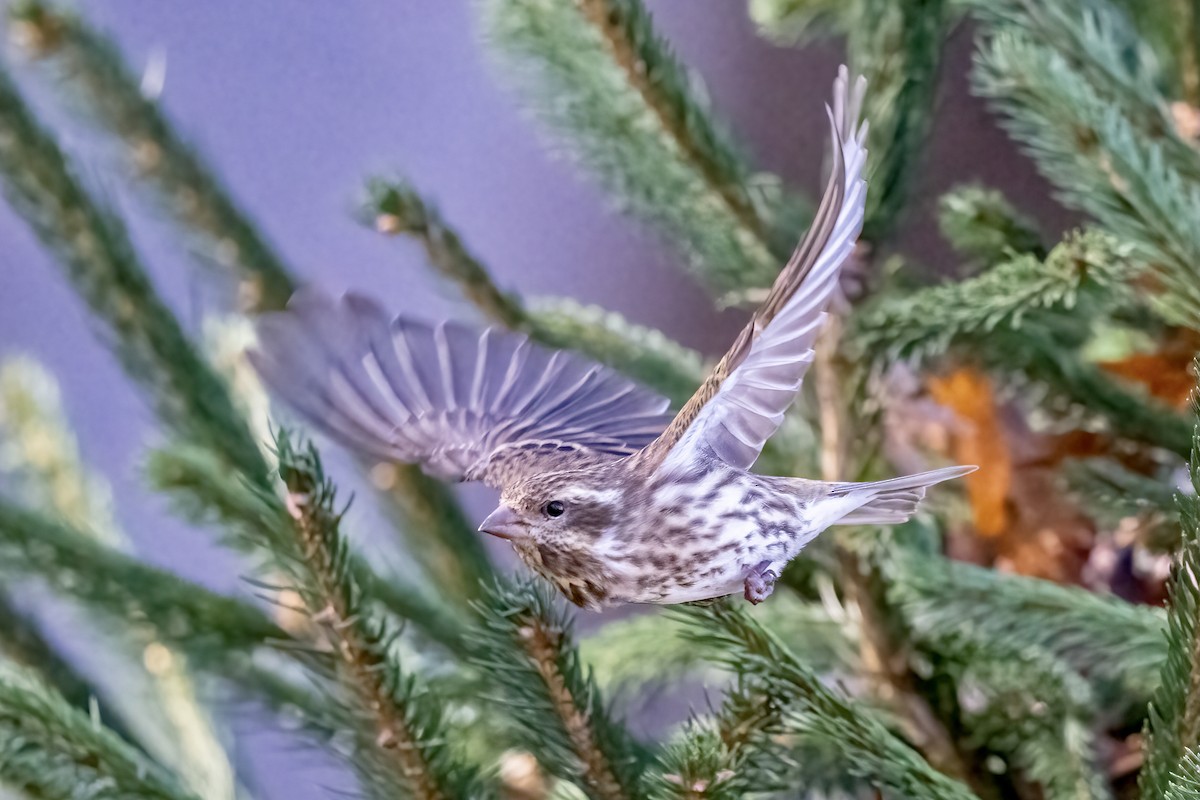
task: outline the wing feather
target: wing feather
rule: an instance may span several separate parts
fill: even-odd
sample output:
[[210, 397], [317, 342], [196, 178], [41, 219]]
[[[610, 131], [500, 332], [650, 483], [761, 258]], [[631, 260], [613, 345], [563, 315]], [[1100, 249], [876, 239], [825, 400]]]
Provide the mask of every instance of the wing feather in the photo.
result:
[[[337, 300], [316, 292], [301, 291], [284, 312], [264, 316], [259, 323], [259, 345], [250, 355], [253, 363], [275, 393], [310, 422], [350, 446], [378, 458], [421, 464], [433, 474], [459, 479], [488, 478], [487, 461], [500, 452], [537, 451], [525, 444], [558, 442], [562, 448], [543, 448], [562, 460], [570, 457], [611, 458], [634, 454], [661, 433], [669, 418], [666, 400], [609, 369], [567, 352], [545, 350], [521, 335], [493, 329], [478, 331], [452, 323], [428, 325], [405, 318], [391, 319], [377, 304], [353, 293]], [[511, 462], [501, 471], [508, 480], [520, 475]]]
[[799, 390], [805, 373], [813, 359], [813, 349], [843, 265], [851, 255], [863, 222], [866, 185], [864, 179], [866, 123], [858, 124], [865, 82], [860, 78], [851, 90], [848, 74], [844, 66], [835, 81], [833, 105], [829, 112], [833, 144], [833, 169], [814, 221], [764, 301], [714, 371], [673, 420], [665, 432], [639, 456], [639, 464], [648, 471], [667, 465], [693, 463], [700, 450], [733, 466], [748, 469], [758, 457], [767, 439], [774, 434]]

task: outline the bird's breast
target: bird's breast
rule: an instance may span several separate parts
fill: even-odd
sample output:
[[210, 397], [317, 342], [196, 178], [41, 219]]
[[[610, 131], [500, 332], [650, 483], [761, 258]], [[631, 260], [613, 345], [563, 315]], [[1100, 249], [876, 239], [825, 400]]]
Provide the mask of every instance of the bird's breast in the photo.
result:
[[679, 481], [653, 486], [638, 508], [629, 509], [620, 523], [594, 542], [598, 558], [611, 567], [613, 578], [613, 599], [628, 602], [675, 603], [740, 592], [747, 571], [765, 559], [787, 561], [794, 553], [798, 504], [763, 485], [758, 476], [728, 468], [704, 470]]

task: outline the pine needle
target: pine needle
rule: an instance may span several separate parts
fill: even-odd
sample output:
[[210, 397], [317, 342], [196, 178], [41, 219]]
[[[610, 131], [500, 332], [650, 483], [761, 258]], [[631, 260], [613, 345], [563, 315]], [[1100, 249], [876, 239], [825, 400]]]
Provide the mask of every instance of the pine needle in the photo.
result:
[[517, 583], [497, 583], [478, 605], [483, 639], [475, 661], [481, 671], [504, 690], [500, 700], [511, 713], [524, 749], [531, 751], [551, 774], [576, 784], [591, 800], [620, 800], [637, 796], [638, 754], [626, 730], [611, 717], [588, 671], [581, 665], [569, 622], [549, 588], [530, 579]]
[[864, 99], [863, 117], [870, 121], [868, 146], [872, 157], [867, 179], [870, 186], [862, 237], [865, 242], [879, 242], [899, 224], [911, 185], [921, 166], [921, 153], [932, 122], [943, 42], [950, 15], [947, 0], [852, 0], [844, 13], [853, 16], [855, 22], [847, 28], [847, 46], [852, 74], [865, 76], [869, 90]]
[[69, 706], [66, 702], [27, 671], [0, 661], [0, 782], [49, 800], [197, 800], [171, 777], [84, 713]]
[[195, 662], [217, 663], [240, 650], [245, 651], [286, 635], [260, 611], [249, 604], [213, 593], [158, 568], [146, 565], [46, 516], [0, 500], [0, 572], [7, 580], [38, 575], [56, 590], [113, 619], [148, 626], [154, 637], [186, 651]]
[[535, 340], [550, 348], [576, 350], [657, 390], [681, 405], [705, 377], [702, 356], [667, 339], [659, 332], [628, 323], [617, 314], [564, 299], [544, 298], [527, 303], [519, 297], [499, 289], [481, 259], [469, 250], [458, 233], [443, 219], [434, 204], [403, 179], [374, 179], [368, 183], [367, 196], [359, 211], [360, 220], [387, 235], [408, 235], [420, 242], [434, 271], [455, 283], [486, 319], [508, 329], [527, 333]]
[[1014, 207], [999, 191], [975, 184], [959, 185], [941, 196], [938, 205], [938, 224], [943, 237], [967, 260], [979, 268], [999, 263], [1014, 255], [1027, 253], [1042, 261], [1046, 255], [1037, 226]]
[[16, 37], [34, 57], [50, 62], [58, 79], [58, 87], [79, 103], [96, 125], [118, 140], [132, 174], [145, 186], [182, 231], [201, 245], [204, 261], [230, 271], [241, 281], [238, 294], [245, 308], [253, 312], [283, 308], [294, 289], [294, 279], [280, 256], [221, 184], [199, 153], [185, 142], [154, 97], [147, 96], [114, 43], [77, 14], [37, 0], [21, 0], [10, 5], [8, 15]]
[[749, 14], [763, 36], [776, 43], [790, 45], [804, 44], [813, 39], [846, 34], [857, 20], [854, 6], [841, 0], [749, 0]]
[[962, 800], [975, 797], [966, 786], [932, 768], [914, 749], [889, 731], [873, 712], [824, 684], [772, 635], [756, 624], [743, 610], [725, 602], [686, 611], [694, 626], [692, 633], [696, 641], [722, 653], [723, 662], [755, 682], [783, 712], [779, 723], [787, 732], [807, 737], [832, 739], [844, 757], [843, 769], [878, 788], [896, 792], [899, 796]]
[[1156, 609], [1039, 579], [1005, 574], [926, 553], [903, 553], [889, 563], [891, 597], [909, 623], [913, 636], [939, 641], [1001, 642], [1017, 650], [1036, 650], [1051, 654], [1094, 681], [1099, 692], [1105, 695], [1147, 697], [1158, 683], [1158, 673], [1165, 655], [1163, 636], [1166, 622]]
[[[114, 708], [146, 752], [175, 769], [187, 786], [211, 800], [232, 800], [236, 793], [233, 767], [215, 727], [212, 713], [200, 699], [185, 656], [160, 641], [150, 626], [134, 624], [112, 611], [104, 618], [89, 617], [88, 627], [95, 627], [100, 647], [109, 647], [144, 665], [108, 685]], [[29, 359], [11, 359], [0, 363], [0, 452], [9, 454], [0, 463], [0, 477], [10, 477], [21, 498], [70, 524], [74, 532], [96, 540], [102, 546], [126, 551], [129, 544], [113, 518], [109, 485], [85, 466], [60, 404], [57, 382], [40, 365]], [[100, 605], [84, 601], [86, 612], [96, 612]], [[7, 578], [16, 586], [18, 582], [10, 570]]]
[[74, 174], [67, 159], [49, 133], [40, 126], [6, 74], [0, 71], [0, 177], [6, 197], [51, 252], [56, 254], [68, 280], [109, 332], [109, 343], [131, 376], [143, 385], [163, 421], [185, 438], [213, 448], [231, 467], [251, 476], [265, 475], [266, 467], [250, 432], [231, 401], [225, 385], [190, 342], [170, 310], [156, 292], [119, 218], [97, 203]]
[[69, 705], [79, 709], [86, 709], [93, 698], [102, 697], [103, 693], [56, 651], [34, 620], [17, 609], [6, 594], [0, 591], [0, 663], [8, 661], [38, 674], [41, 680], [60, 694]]
[[278, 545], [292, 556], [281, 565], [291, 574], [312, 623], [322, 630], [331, 647], [335, 665], [334, 676], [341, 689], [334, 699], [341, 706], [333, 711], [355, 735], [357, 745], [350, 760], [373, 795], [379, 798], [409, 797], [419, 800], [476, 796], [485, 789], [471, 768], [453, 757], [440, 730], [440, 707], [430, 702], [419, 683], [401, 669], [394, 646], [396, 632], [366, 604], [360, 586], [353, 573], [348, 545], [340, 530], [341, 512], [337, 510], [335, 489], [327, 479], [315, 449], [293, 441], [285, 430], [275, 436], [280, 477], [286, 490], [286, 503], [291, 522], [291, 542]]
[[753, 175], [731, 140], [714, 121], [694, 82], [653, 27], [649, 14], [639, 0], [584, 0], [579, 3], [547, 3], [534, 0], [489, 0], [480, 6], [489, 42], [503, 56], [517, 84], [541, 121], [563, 142], [563, 149], [586, 170], [593, 174], [622, 207], [662, 228], [687, 254], [695, 272], [718, 292], [770, 284], [792, 245], [795, 216], [775, 179]]
[[[1168, 609], [1166, 629], [1166, 655], [1161, 674], [1161, 683], [1151, 702], [1145, 737], [1145, 763], [1139, 777], [1142, 798], [1149, 800], [1165, 796], [1170, 788], [1173, 774], [1195, 765], [1186, 763], [1200, 744], [1200, 500], [1196, 493], [1200, 488], [1200, 425], [1196, 426], [1193, 442], [1193, 451], [1190, 465], [1191, 493], [1180, 492], [1177, 496], [1183, 528], [1183, 541], [1174, 561], [1168, 584]], [[1200, 405], [1193, 403], [1193, 413], [1200, 417]]]
[[1057, 187], [1060, 199], [1069, 206], [1090, 213], [1114, 234], [1134, 245], [1162, 284], [1155, 296], [1157, 307], [1169, 322], [1197, 325], [1200, 297], [1200, 233], [1187, 221], [1200, 217], [1200, 192], [1194, 185], [1200, 163], [1188, 147], [1183, 152], [1172, 137], [1160, 142], [1144, 134], [1126, 108], [1106, 99], [1086, 73], [1060, 53], [1030, 39], [1027, 35], [1002, 29], [977, 56], [974, 74], [975, 91], [991, 100], [1006, 117], [1005, 126], [1035, 160], [1044, 176]]

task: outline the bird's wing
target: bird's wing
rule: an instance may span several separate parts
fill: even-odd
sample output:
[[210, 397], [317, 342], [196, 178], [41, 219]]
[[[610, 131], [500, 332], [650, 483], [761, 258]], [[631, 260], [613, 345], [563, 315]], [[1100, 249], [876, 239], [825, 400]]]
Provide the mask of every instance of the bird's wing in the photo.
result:
[[562, 467], [572, 461], [623, 456], [636, 452], [659, 434], [670, 419], [667, 400], [612, 371], [573, 354], [543, 349], [522, 335], [494, 329], [480, 331], [452, 323], [430, 325], [388, 315], [370, 299], [351, 294], [338, 299], [305, 289], [292, 299], [286, 311], [263, 316], [258, 325], [259, 343], [249, 357], [276, 395], [318, 427], [353, 448], [377, 458], [419, 464], [436, 476], [501, 483], [539, 465], [538, 471]]
[[843, 264], [851, 254], [863, 222], [866, 184], [862, 177], [865, 160], [866, 124], [858, 122], [865, 82], [861, 77], [852, 89], [844, 66], [835, 82], [833, 108], [829, 110], [833, 142], [833, 170], [812, 225], [763, 301], [725, 356], [660, 437], [638, 456], [641, 467], [652, 471], [665, 464], [690, 463], [699, 450], [741, 469], [752, 467], [767, 439], [776, 431], [799, 390], [804, 375], [813, 358], [813, 348]]

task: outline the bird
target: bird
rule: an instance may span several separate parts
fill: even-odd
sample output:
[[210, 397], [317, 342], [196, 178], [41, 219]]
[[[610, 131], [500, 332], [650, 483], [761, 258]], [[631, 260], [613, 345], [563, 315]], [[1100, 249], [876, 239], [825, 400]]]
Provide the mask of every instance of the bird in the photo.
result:
[[955, 466], [873, 482], [836, 482], [759, 474], [751, 470], [765, 442], [778, 428], [800, 389], [843, 265], [850, 258], [864, 220], [867, 122], [859, 122], [866, 80], [851, 82], [844, 66], [835, 79], [832, 106], [826, 105], [832, 137], [832, 169], [813, 222], [749, 322], [691, 398], [673, 415], [666, 399], [612, 370], [571, 352], [547, 350], [519, 332], [391, 316], [371, 299], [350, 292], [337, 299], [313, 289], [300, 289], [284, 310], [261, 317], [250, 359], [272, 392], [313, 425], [358, 452], [377, 459], [419, 464], [432, 475], [459, 481], [479, 481], [500, 491], [499, 506], [480, 523], [480, 531], [508, 541], [520, 559], [579, 607], [593, 609], [624, 603], [674, 604], [704, 602], [739, 593], [755, 605], [768, 597], [784, 567], [830, 525], [893, 525], [911, 518], [929, 486], [970, 473], [974, 466]]

